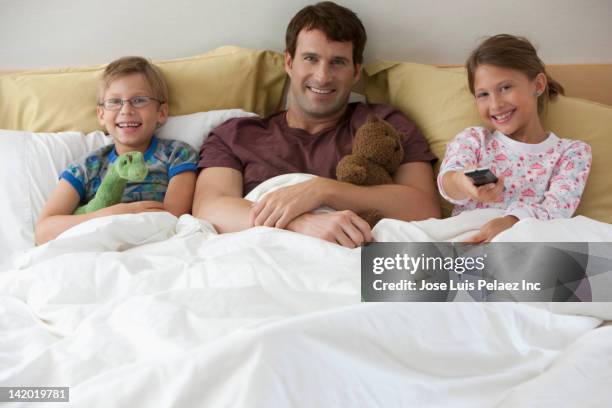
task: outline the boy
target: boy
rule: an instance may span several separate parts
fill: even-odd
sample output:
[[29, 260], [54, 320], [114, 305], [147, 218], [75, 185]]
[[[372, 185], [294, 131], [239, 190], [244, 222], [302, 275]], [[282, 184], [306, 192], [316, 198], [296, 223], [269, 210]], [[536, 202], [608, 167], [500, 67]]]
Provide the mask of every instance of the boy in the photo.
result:
[[[190, 211], [196, 177], [197, 152], [185, 143], [173, 140], [164, 140], [156, 138], [153, 132], [167, 121], [168, 113], [168, 93], [166, 83], [159, 69], [142, 57], [123, 57], [109, 64], [103, 73], [98, 91], [97, 115], [100, 123], [113, 138], [114, 144], [98, 149], [79, 161], [70, 165], [60, 176], [60, 181], [45, 205], [35, 228], [36, 243], [41, 244], [54, 238], [71, 227], [90, 219], [110, 215], [151, 211], [168, 211], [177, 217]], [[93, 198], [109, 167], [120, 154], [137, 150], [143, 153], [148, 172], [145, 179], [138, 183], [128, 183], [124, 191], [121, 203], [86, 214], [72, 215], [78, 205], [86, 203]]]

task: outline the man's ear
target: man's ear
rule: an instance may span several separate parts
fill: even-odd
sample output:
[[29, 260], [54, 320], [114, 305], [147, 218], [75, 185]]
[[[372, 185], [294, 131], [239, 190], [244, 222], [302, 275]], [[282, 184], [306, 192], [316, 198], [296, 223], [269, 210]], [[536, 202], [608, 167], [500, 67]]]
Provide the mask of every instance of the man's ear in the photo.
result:
[[354, 64], [355, 72], [354, 76], [353, 85], [354, 85], [360, 80], [361, 76], [361, 72], [362, 64]]
[[100, 125], [104, 127], [104, 110], [102, 106], [98, 105], [96, 108], [96, 111], [98, 119]]
[[290, 70], [292, 69], [293, 59], [290, 54], [287, 50], [285, 50], [284, 55], [284, 65], [285, 71], [287, 74], [287, 75], [291, 76]]

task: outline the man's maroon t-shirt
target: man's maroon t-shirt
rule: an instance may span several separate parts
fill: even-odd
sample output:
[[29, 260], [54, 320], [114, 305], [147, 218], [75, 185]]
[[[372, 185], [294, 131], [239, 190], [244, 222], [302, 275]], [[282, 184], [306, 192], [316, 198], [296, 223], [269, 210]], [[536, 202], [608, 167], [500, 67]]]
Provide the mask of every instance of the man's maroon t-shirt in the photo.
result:
[[288, 127], [284, 111], [265, 118], [253, 117], [231, 119], [212, 131], [200, 150], [200, 160], [197, 168], [227, 167], [242, 171], [244, 186], [243, 195], [247, 194], [259, 184], [275, 176], [291, 173], [308, 173], [332, 179], [336, 179], [336, 167], [341, 158], [351, 153], [353, 141], [357, 130], [366, 121], [369, 114], [373, 114], [387, 121], [404, 134], [403, 146], [405, 154], [402, 163], [425, 161], [433, 163], [437, 159], [431, 152], [427, 142], [416, 126], [399, 111], [387, 105], [375, 104], [351, 103], [347, 108], [345, 116], [336, 126], [311, 134], [302, 129]]

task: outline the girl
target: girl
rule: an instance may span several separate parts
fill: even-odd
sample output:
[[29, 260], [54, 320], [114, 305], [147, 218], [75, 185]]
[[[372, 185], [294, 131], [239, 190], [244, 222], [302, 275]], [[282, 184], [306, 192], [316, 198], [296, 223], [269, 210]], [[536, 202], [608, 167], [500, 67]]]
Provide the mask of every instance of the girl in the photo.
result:
[[[494, 208], [505, 209], [505, 215], [488, 222], [468, 242], [476, 243], [487, 242], [523, 218], [532, 217], [545, 220], [571, 217], [579, 203], [591, 166], [591, 147], [580, 141], [559, 138], [554, 133], [544, 130], [539, 115], [544, 109], [549, 98], [563, 94], [563, 87], [548, 76], [533, 46], [527, 39], [501, 33], [486, 40], [472, 52], [466, 63], [470, 91], [475, 97], [479, 115], [488, 128], [474, 127], [465, 129], [449, 144], [437, 179], [441, 195], [455, 206], [452, 215], [479, 208]], [[478, 187], [463, 173], [476, 168], [489, 168], [497, 177], [498, 181]]]

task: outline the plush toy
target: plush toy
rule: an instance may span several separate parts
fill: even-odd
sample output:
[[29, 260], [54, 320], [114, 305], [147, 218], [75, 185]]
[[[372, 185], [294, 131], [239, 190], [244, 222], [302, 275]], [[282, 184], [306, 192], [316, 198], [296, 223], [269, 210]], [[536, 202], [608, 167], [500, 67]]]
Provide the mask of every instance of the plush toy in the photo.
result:
[[91, 212], [120, 203], [122, 198], [125, 187], [128, 181], [133, 182], [143, 181], [147, 174], [147, 169], [142, 152], [135, 151], [122, 154], [116, 158], [114, 162], [110, 165], [108, 170], [93, 199], [86, 204], [78, 207], [73, 214], [85, 214]]
[[[346, 156], [339, 161], [336, 171], [337, 180], [363, 186], [393, 184], [392, 175], [399, 166], [404, 156], [404, 152], [401, 142], [404, 135], [387, 122], [371, 115], [364, 124], [357, 131], [352, 150], [352, 154]], [[370, 210], [359, 214], [372, 228], [383, 216], [378, 210]]]

